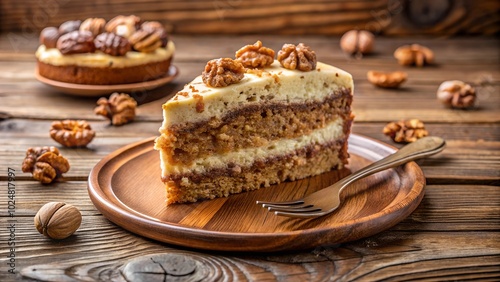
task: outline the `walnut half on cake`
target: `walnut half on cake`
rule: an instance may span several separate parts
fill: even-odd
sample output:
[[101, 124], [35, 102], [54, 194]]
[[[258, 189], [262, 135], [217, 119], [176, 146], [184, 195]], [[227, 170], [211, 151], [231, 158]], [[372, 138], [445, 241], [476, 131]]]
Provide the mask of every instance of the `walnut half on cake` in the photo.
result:
[[[209, 199], [261, 188], [289, 180], [301, 179], [343, 167], [348, 162], [347, 142], [353, 119], [351, 104], [353, 96], [353, 80], [350, 74], [338, 68], [316, 61], [316, 55], [310, 48], [302, 44], [297, 45], [285, 44], [286, 54], [280, 53], [284, 61], [273, 60], [270, 65], [257, 69], [245, 69], [239, 61], [228, 58], [212, 60], [207, 65], [202, 76], [197, 77], [163, 105], [164, 120], [154, 147], [160, 151], [162, 176], [166, 189], [166, 204], [193, 202], [202, 199]], [[252, 52], [252, 58], [259, 55]]]

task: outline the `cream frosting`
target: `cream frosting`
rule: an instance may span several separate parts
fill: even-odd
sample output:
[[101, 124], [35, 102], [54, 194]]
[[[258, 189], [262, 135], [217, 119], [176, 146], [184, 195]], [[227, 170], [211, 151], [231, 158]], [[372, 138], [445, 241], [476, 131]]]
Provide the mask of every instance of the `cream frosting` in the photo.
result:
[[[271, 66], [259, 71], [246, 72], [243, 79], [239, 82], [225, 87], [216, 88], [207, 86], [203, 83], [201, 76], [197, 77], [163, 105], [164, 120], [160, 131], [174, 125], [182, 125], [188, 122], [192, 123], [213, 118], [221, 119], [227, 112], [245, 105], [268, 103], [302, 103], [310, 101], [322, 101], [328, 96], [343, 89], [349, 89], [352, 94], [353, 88], [353, 80], [351, 75], [343, 70], [318, 61], [316, 70], [306, 72], [284, 69], [276, 59]], [[198, 111], [202, 105], [203, 111]]]
[[180, 174], [192, 172], [197, 173], [204, 173], [207, 169], [222, 168], [227, 168], [228, 163], [243, 167], [247, 167], [251, 165], [257, 160], [261, 160], [273, 156], [283, 156], [294, 152], [299, 149], [312, 145], [319, 144], [324, 144], [337, 139], [343, 137], [343, 119], [339, 117], [324, 127], [311, 132], [311, 134], [292, 139], [281, 139], [270, 142], [264, 146], [258, 147], [240, 149], [240, 150], [223, 154], [216, 154], [196, 160], [190, 166], [180, 165], [173, 165], [169, 163], [165, 154], [160, 149], [162, 175], [164, 176], [175, 174]]
[[147, 53], [132, 51], [126, 53], [125, 56], [111, 56], [99, 51], [92, 53], [85, 53], [68, 55], [64, 55], [56, 48], [48, 48], [44, 45], [39, 46], [35, 54], [37, 59], [41, 62], [56, 66], [62, 66], [75, 65], [85, 67], [107, 67], [118, 68], [135, 66], [150, 63], [157, 62], [169, 59], [174, 54], [175, 46], [173, 42], [170, 40], [165, 48], [158, 48], [153, 52]]

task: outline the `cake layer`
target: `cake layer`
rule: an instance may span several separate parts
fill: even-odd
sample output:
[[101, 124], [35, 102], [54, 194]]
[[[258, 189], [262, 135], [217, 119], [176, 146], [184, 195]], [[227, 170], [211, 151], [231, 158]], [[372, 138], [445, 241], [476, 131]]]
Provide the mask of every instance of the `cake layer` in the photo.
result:
[[192, 173], [201, 174], [213, 169], [225, 169], [229, 166], [233, 167], [248, 167], [257, 162], [261, 162], [269, 156], [278, 156], [289, 155], [298, 150], [308, 147], [330, 143], [335, 140], [344, 139], [348, 134], [350, 130], [351, 120], [345, 120], [342, 118], [337, 118], [324, 127], [313, 131], [309, 134], [300, 136], [293, 139], [279, 139], [269, 142], [264, 146], [254, 147], [250, 147], [221, 154], [215, 154], [197, 159], [189, 165], [179, 164], [175, 164], [168, 162], [167, 157], [163, 150], [160, 150], [160, 156], [162, 160], [162, 176], [163, 180], [168, 180], [175, 175], [184, 175]]
[[247, 166], [232, 166], [216, 169], [210, 169], [203, 173], [192, 173], [173, 175], [165, 182], [167, 199], [166, 204], [189, 202], [194, 202], [201, 199], [211, 199], [270, 186], [288, 180], [296, 180], [320, 174], [331, 169], [342, 169], [348, 158], [346, 137], [339, 140], [319, 145], [312, 145], [281, 155], [273, 155]]
[[158, 138], [156, 145], [162, 152], [166, 161], [171, 164], [191, 165], [196, 159], [204, 158], [210, 155], [220, 154], [245, 148], [265, 146], [276, 140], [290, 138], [296, 138], [300, 136], [309, 134], [315, 130], [320, 129], [339, 118], [346, 120], [350, 118], [350, 106], [352, 98], [348, 89], [342, 89], [342, 91], [326, 97], [324, 101], [316, 101], [300, 104], [266, 103], [259, 105], [252, 105], [230, 112], [220, 120], [212, 119], [208, 121], [188, 124], [184, 127], [173, 126]]
[[317, 101], [323, 101], [333, 93], [338, 93], [347, 89], [352, 93], [353, 87], [352, 76], [343, 70], [318, 62], [315, 70], [306, 72], [284, 69], [277, 60], [272, 65], [262, 70], [247, 71], [243, 79], [235, 84], [220, 88], [207, 87], [203, 82], [201, 76], [196, 78], [177, 93], [175, 97], [166, 102], [163, 106], [164, 119], [161, 130], [165, 131], [174, 126], [184, 126], [188, 123], [194, 123], [211, 119], [222, 120], [228, 111], [233, 111], [243, 106], [260, 105], [264, 103], [303, 103]]
[[74, 65], [56, 66], [38, 61], [38, 71], [40, 75], [49, 79], [63, 82], [80, 84], [101, 85], [124, 84], [134, 83], [148, 81], [162, 76], [169, 72], [171, 57], [162, 61], [152, 62], [142, 65], [131, 66], [118, 68], [102, 67], [87, 67]]
[[127, 52], [124, 56], [112, 56], [98, 51], [94, 53], [86, 53], [67, 55], [63, 55], [57, 48], [51, 48], [47, 49], [44, 45], [39, 46], [35, 54], [38, 61], [53, 66], [74, 66], [96, 68], [123, 68], [144, 65], [157, 62], [162, 62], [169, 59], [173, 56], [175, 49], [175, 44], [170, 40], [165, 48], [159, 48], [152, 52], [148, 53], [132, 51]]

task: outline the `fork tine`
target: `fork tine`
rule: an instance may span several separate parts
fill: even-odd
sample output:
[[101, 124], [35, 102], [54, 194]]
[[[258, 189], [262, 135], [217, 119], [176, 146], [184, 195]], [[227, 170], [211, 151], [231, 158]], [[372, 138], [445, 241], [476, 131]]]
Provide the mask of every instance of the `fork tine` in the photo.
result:
[[276, 202], [260, 201], [256, 201], [257, 204], [262, 206], [265, 207], [264, 205], [269, 206], [289, 206], [302, 204], [305, 202], [302, 200], [295, 200], [297, 201], [280, 202]]
[[296, 207], [268, 207], [268, 210], [271, 211], [297, 213], [308, 212], [312, 212], [321, 211], [321, 209], [320, 208], [309, 205], [310, 206]]
[[283, 216], [295, 218], [313, 218], [325, 215], [328, 212], [323, 212], [320, 210], [321, 211], [313, 212], [304, 212], [300, 213], [288, 212], [274, 211], [275, 215], [279, 216]]

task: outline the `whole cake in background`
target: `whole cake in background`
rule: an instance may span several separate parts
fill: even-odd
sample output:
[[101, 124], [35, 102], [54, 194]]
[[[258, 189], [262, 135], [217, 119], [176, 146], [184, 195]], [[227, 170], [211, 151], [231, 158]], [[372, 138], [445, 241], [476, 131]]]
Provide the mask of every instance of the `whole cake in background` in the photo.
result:
[[65, 22], [58, 27], [48, 27], [42, 30], [40, 37], [40, 45], [36, 52], [39, 75], [49, 79], [64, 82], [81, 84], [100, 85], [127, 84], [148, 81], [164, 76], [168, 72], [175, 49], [174, 43], [169, 39], [166, 31], [162, 24], [156, 21], [143, 21], [135, 15], [125, 16], [120, 15], [108, 21], [102, 18], [88, 18], [82, 22], [78, 20]]
[[303, 44], [285, 44], [275, 57], [275, 51], [263, 46], [260, 40], [254, 44], [245, 46], [236, 52], [236, 58], [222, 58], [209, 61], [201, 76], [197, 77], [163, 105], [164, 120], [160, 130], [161, 135], [156, 139], [155, 148], [160, 151], [162, 176], [166, 189], [166, 204], [192, 202], [202, 199], [209, 199], [257, 189], [290, 180], [296, 180], [320, 174], [335, 169], [343, 168], [348, 161], [347, 143], [353, 119], [351, 104], [353, 97], [353, 80], [350, 74], [340, 69], [317, 61], [315, 52]]

